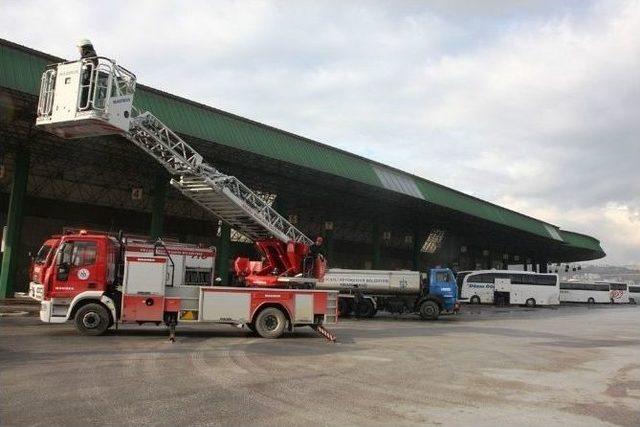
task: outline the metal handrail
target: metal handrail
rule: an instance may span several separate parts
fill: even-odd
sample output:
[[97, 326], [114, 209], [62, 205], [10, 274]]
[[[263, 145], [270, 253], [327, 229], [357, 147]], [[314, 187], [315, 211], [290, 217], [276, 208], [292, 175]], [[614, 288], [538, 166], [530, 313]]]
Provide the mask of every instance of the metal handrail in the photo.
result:
[[[95, 72], [95, 65], [91, 62], [87, 60], [83, 60], [82, 63], [81, 72], [82, 74], [79, 79], [79, 86], [77, 106], [77, 111], [83, 111], [88, 110], [90, 105], [93, 101], [93, 97], [91, 93], [91, 88], [94, 86], [93, 83]], [[84, 105], [81, 104], [82, 100], [82, 95], [86, 87], [87, 94], [86, 99], [86, 104]], [[87, 84], [83, 84], [83, 79], [84, 73], [89, 73], [89, 80]]]
[[54, 93], [55, 86], [56, 68], [52, 68], [46, 70], [43, 74], [41, 80], [41, 86], [39, 99], [37, 112], [39, 117], [51, 115], [52, 110]]

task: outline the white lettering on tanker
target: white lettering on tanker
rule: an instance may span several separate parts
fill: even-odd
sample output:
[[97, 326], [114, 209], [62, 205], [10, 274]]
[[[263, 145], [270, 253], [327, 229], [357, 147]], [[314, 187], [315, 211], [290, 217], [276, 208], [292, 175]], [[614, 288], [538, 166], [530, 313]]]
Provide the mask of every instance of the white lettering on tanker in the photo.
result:
[[83, 268], [79, 270], [78, 269], [77, 276], [79, 280], [87, 280], [90, 276], [90, 272], [88, 269], [84, 268]]

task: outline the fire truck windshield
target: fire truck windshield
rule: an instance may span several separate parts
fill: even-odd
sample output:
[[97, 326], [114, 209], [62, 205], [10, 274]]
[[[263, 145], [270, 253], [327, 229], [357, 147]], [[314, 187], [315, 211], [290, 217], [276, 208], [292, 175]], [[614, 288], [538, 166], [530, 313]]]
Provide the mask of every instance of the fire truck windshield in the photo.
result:
[[34, 263], [37, 264], [44, 264], [46, 261], [51, 250], [51, 246], [46, 244], [44, 244], [38, 251], [34, 259]]

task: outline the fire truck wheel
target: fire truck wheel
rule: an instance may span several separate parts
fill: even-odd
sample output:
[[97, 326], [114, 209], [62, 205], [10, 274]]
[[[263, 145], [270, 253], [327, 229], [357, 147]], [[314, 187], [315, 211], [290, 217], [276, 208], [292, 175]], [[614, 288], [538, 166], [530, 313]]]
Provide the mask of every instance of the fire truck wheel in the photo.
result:
[[95, 303], [91, 303], [83, 306], [78, 310], [75, 316], [75, 323], [76, 327], [81, 334], [95, 336], [103, 334], [108, 329], [110, 322], [110, 317], [106, 308], [100, 304]]
[[277, 308], [270, 307], [261, 311], [258, 315], [254, 324], [257, 334], [264, 338], [278, 338], [283, 334], [285, 329], [287, 320], [282, 311]]
[[424, 320], [437, 320], [440, 311], [437, 303], [430, 300], [426, 300], [421, 303], [419, 307], [419, 313], [420, 317]]

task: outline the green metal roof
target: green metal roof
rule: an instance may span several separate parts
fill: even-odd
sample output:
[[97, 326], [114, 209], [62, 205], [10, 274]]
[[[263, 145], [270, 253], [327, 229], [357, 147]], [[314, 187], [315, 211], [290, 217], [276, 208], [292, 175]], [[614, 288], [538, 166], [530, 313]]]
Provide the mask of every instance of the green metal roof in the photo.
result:
[[[309, 139], [207, 106], [138, 84], [135, 101], [137, 107], [151, 111], [177, 132], [297, 165], [419, 198], [427, 202], [548, 239], [587, 249], [602, 251], [597, 240], [590, 237], [562, 231], [558, 227], [457, 191], [430, 181]], [[58, 58], [0, 39], [0, 86], [34, 95], [38, 94], [41, 73], [47, 64], [64, 61]]]
[[601, 248], [599, 240], [596, 239], [590, 236], [574, 232], [562, 230], [560, 232], [564, 241], [569, 245], [573, 247], [599, 252], [604, 256], [605, 254], [602, 248]]

